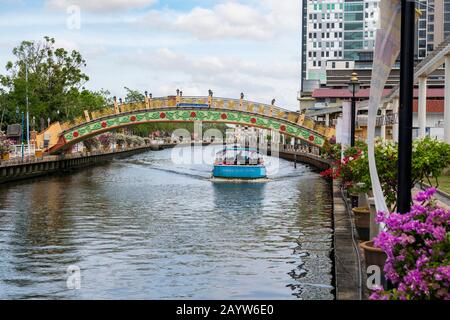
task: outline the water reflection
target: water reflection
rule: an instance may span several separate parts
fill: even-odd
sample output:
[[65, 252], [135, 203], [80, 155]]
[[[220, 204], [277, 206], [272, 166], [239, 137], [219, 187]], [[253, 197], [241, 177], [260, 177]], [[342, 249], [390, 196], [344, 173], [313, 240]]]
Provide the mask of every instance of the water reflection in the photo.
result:
[[214, 203], [218, 212], [230, 213], [233, 214], [242, 213], [246, 216], [250, 216], [256, 214], [260, 214], [264, 198], [265, 182], [255, 182], [233, 183], [215, 181], [212, 183], [214, 192]]

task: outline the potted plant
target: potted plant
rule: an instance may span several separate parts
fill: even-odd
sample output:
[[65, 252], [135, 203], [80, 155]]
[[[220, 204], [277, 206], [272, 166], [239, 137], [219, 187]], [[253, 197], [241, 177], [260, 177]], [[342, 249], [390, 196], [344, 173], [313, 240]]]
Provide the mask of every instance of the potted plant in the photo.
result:
[[83, 141], [83, 144], [86, 149], [88, 153], [88, 154], [93, 151], [93, 150], [98, 148], [100, 145], [100, 143], [98, 139], [94, 137], [95, 138], [90, 138]]
[[145, 142], [144, 138], [143, 138], [139, 136], [135, 136], [135, 145], [138, 146], [142, 146], [146, 143]]
[[353, 215], [354, 213], [355, 224], [359, 237], [362, 240], [369, 240], [370, 238], [370, 211], [368, 207], [356, 207], [352, 209]]
[[121, 133], [117, 133], [116, 135], [115, 133], [115, 139], [118, 146], [122, 149], [125, 145], [127, 142], [126, 137], [125, 135]]
[[[385, 224], [385, 231], [381, 232], [374, 240], [374, 245], [382, 250], [387, 257], [383, 268], [387, 279], [392, 282], [394, 289], [384, 290], [380, 288], [375, 289], [370, 299], [381, 299], [404, 300], [419, 299], [430, 300], [441, 299], [450, 300], [450, 254], [450, 210], [446, 210], [437, 206], [432, 197], [436, 191], [435, 187], [419, 193], [415, 197], [415, 202], [410, 212], [405, 214], [393, 213], [389, 214], [383, 213], [378, 214], [377, 221]], [[365, 252], [370, 253], [370, 243], [366, 242], [363, 247]], [[380, 263], [382, 253], [379, 254]]]
[[386, 278], [384, 271], [384, 267], [387, 257], [387, 256], [383, 249], [374, 244], [374, 240], [369, 240], [371, 241], [366, 240], [366, 241], [360, 243], [359, 245], [364, 255], [364, 259], [366, 267], [371, 266], [378, 266], [381, 272], [380, 274], [381, 278], [381, 285], [385, 288], [387, 283]]
[[6, 137], [3, 133], [0, 137], [0, 156], [2, 160], [9, 160], [10, 156], [10, 152], [12, 152], [14, 148], [13, 147], [14, 144], [12, 140], [6, 138]]
[[113, 141], [113, 135], [110, 133], [105, 133], [99, 136], [98, 135], [98, 140], [101, 145], [103, 150], [105, 151], [109, 151], [110, 148]]
[[126, 143], [128, 147], [132, 147], [134, 145], [135, 141], [134, 136], [126, 135], [125, 137]]

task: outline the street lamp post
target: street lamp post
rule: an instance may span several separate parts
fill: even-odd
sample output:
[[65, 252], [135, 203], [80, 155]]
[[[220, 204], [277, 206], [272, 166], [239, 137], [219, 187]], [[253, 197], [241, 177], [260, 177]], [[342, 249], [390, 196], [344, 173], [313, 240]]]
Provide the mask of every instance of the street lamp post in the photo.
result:
[[399, 125], [398, 164], [398, 176], [397, 211], [400, 213], [406, 213], [410, 211], [411, 199], [411, 191], [412, 151], [413, 98], [414, 58], [415, 16], [415, 1], [401, 0], [401, 41], [400, 64], [400, 94], [399, 117]]
[[356, 94], [360, 89], [360, 85], [357, 73], [353, 72], [349, 83], [348, 86], [348, 90], [352, 93], [351, 106], [351, 147], [354, 147], [355, 143], [355, 134], [356, 112], [356, 100], [355, 96]]
[[[21, 156], [23, 162], [24, 156], [24, 133], [23, 135], [24, 129], [24, 113], [22, 110], [21, 115], [21, 136], [20, 140], [21, 146]], [[20, 113], [20, 110], [18, 106], [16, 106], [16, 119], [19, 115]]]
[[[22, 110], [21, 115], [22, 116], [21, 118], [22, 122], [21, 127], [21, 152], [22, 162], [24, 159], [24, 133], [24, 113]], [[29, 144], [28, 147], [29, 149]]]

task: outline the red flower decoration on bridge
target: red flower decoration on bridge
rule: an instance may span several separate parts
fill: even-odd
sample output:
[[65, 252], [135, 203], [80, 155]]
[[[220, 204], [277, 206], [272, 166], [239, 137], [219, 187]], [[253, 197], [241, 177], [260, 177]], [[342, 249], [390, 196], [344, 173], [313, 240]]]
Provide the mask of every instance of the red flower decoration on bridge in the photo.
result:
[[221, 119], [226, 120], [227, 118], [227, 114], [223, 113], [222, 115], [221, 113]]
[[159, 116], [162, 120], [163, 119], [166, 118], [166, 114], [163, 112], [161, 112]]
[[79, 136], [79, 134], [76, 130], [73, 134], [73, 138], [74, 136], [75, 138]]
[[101, 124], [102, 127], [105, 128], [107, 127], [107, 124], [104, 120]]
[[286, 126], [285, 125], [281, 125], [280, 128], [281, 131], [286, 131]]
[[197, 112], [191, 112], [190, 117], [195, 118], [197, 116], [196, 113]]
[[136, 115], [135, 117], [134, 115], [130, 117], [130, 120], [134, 122], [135, 120], [136, 122]]
[[252, 123], [256, 123], [257, 121], [257, 119], [255, 118], [251, 118], [250, 121]]
[[315, 140], [315, 137], [312, 135], [310, 135], [308, 139], [310, 140], [308, 141], [312, 141], [311, 142]]

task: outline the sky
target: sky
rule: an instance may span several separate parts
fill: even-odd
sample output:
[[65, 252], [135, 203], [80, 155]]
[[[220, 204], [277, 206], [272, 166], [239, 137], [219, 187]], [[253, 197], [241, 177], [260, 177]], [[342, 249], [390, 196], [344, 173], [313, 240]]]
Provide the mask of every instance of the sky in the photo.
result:
[[91, 78], [85, 87], [94, 90], [106, 89], [119, 98], [126, 93], [124, 87], [152, 93], [154, 97], [174, 94], [177, 88], [181, 89], [184, 95], [207, 95], [210, 88], [216, 97], [238, 97], [243, 91], [246, 99], [267, 104], [275, 97], [276, 105], [293, 110], [298, 109], [297, 94], [300, 84], [300, 1], [296, 0], [70, 0], [0, 0], [0, 73], [4, 73], [6, 63], [12, 59], [12, 49], [24, 40], [41, 41], [45, 35], [55, 38], [57, 46], [80, 51], [87, 62], [84, 72]]

